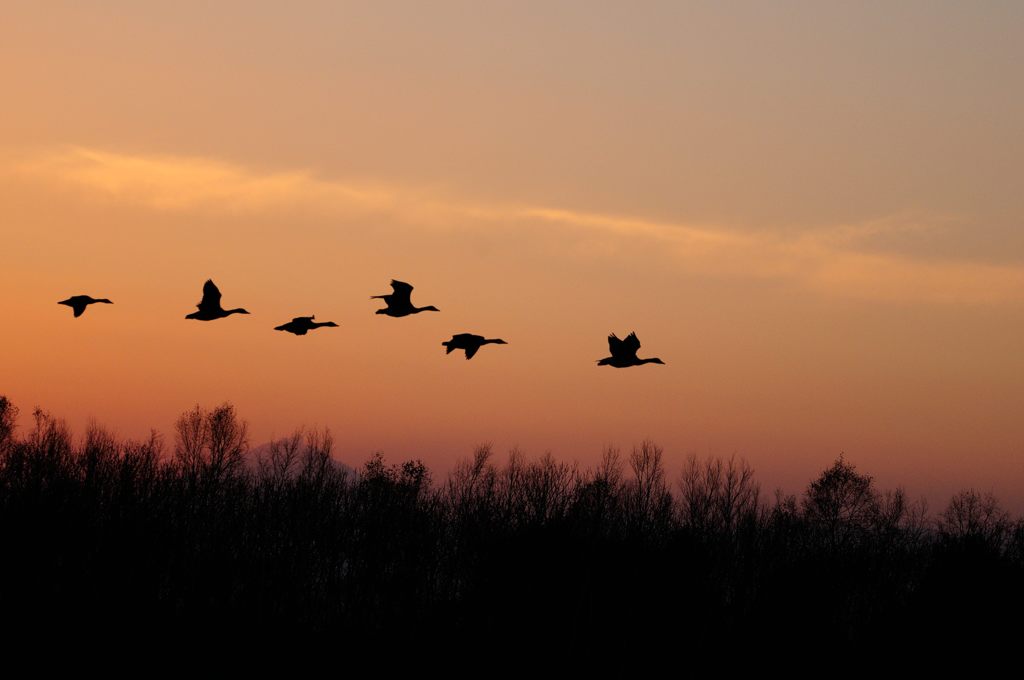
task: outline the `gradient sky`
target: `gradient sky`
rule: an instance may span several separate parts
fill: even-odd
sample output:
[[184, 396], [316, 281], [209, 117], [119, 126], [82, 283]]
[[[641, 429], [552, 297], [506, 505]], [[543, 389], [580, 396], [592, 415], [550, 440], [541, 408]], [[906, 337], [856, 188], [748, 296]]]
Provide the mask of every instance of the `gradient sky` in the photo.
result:
[[[1017, 2], [745, 2], [271, 3], [4, 2], [0, 14], [0, 389], [27, 413], [38, 404], [81, 430], [91, 418], [129, 437], [157, 428], [169, 436], [175, 416], [195, 404], [235, 403], [258, 443], [303, 425], [331, 427], [340, 459], [356, 465], [379, 448], [392, 460], [415, 456], [442, 471], [481, 442], [593, 464], [606, 444], [627, 448], [648, 436], [665, 447], [673, 478], [687, 453], [745, 456], [765, 486], [797, 491], [841, 452], [880, 481], [942, 504], [952, 491], [969, 486], [995, 491], [1012, 509], [1024, 509], [1024, 91], [1024, 5]], [[593, 365], [607, 353], [606, 334], [632, 331], [668, 365], [616, 370]], [[414, 301], [443, 311], [397, 320], [372, 314], [392, 276], [415, 284]], [[225, 305], [253, 312], [212, 323], [186, 322], [209, 276], [221, 286]], [[472, 362], [444, 354], [439, 342], [462, 330], [507, 339], [509, 346], [484, 348]], [[270, 330], [291, 317], [313, 313], [342, 325], [299, 338]], [[80, 292], [115, 300], [77, 320], [55, 301]]]

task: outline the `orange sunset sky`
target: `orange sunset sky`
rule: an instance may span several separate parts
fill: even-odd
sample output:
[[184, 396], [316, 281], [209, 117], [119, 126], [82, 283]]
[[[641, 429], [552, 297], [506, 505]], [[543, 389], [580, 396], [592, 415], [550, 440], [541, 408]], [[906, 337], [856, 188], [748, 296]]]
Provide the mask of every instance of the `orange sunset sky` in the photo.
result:
[[[687, 453], [745, 456], [765, 486], [797, 491], [841, 452], [882, 484], [942, 503], [960, 487], [993, 490], [1011, 509], [1024, 510], [1024, 104], [1024, 5], [1016, 2], [630, 2], [176, 2], [13, 2], [0, 6], [0, 389], [22, 409], [22, 428], [37, 404], [81, 431], [91, 418], [127, 437], [170, 428], [181, 410], [230, 400], [250, 424], [253, 445], [303, 425], [331, 427], [340, 459], [356, 466], [378, 448], [393, 460], [419, 456], [440, 474], [481, 442], [593, 464], [606, 444], [627, 448], [647, 437], [664, 446], [673, 478]], [[597, 368], [609, 334], [633, 331], [667, 366]], [[373, 314], [392, 276], [415, 284], [414, 302], [443, 310], [398, 320]], [[226, 305], [253, 313], [208, 323], [185, 321], [209, 276], [221, 287]], [[472, 361], [445, 355], [439, 342], [462, 330], [507, 339], [510, 345], [484, 348]], [[313, 314], [341, 325], [297, 338], [271, 329], [294, 316]], [[55, 301], [80, 292], [114, 300], [76, 319]]]

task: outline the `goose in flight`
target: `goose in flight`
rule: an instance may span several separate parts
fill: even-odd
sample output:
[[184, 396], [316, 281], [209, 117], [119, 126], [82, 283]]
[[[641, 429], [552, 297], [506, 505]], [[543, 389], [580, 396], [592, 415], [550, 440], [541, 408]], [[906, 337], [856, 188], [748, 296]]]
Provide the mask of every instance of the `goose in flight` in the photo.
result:
[[618, 338], [614, 333], [609, 335], [608, 340], [611, 356], [598, 360], [598, 366], [608, 365], [618, 368], [622, 368], [641, 365], [648, 363], [665, 364], [660, 358], [639, 359], [636, 354], [641, 345], [635, 333], [631, 332], [624, 340]]
[[383, 299], [387, 305], [386, 308], [377, 310], [375, 314], [384, 314], [393, 317], [401, 317], [425, 311], [441, 311], [434, 306], [416, 307], [411, 303], [411, 294], [413, 286], [404, 282], [392, 280], [390, 284], [393, 290], [393, 294], [371, 296], [371, 299]]
[[202, 300], [197, 305], [198, 311], [186, 315], [185, 319], [193, 319], [207, 321], [223, 318], [235, 313], [244, 314], [250, 314], [247, 310], [240, 308], [228, 310], [224, 310], [221, 305], [221, 294], [219, 290], [212, 280], [208, 280], [204, 283]]
[[481, 347], [486, 344], [509, 344], [501, 339], [487, 339], [482, 336], [468, 333], [454, 334], [450, 340], [440, 343], [447, 348], [445, 354], [450, 354], [453, 350], [461, 349], [465, 351], [465, 357], [467, 360], [472, 358]]
[[338, 327], [338, 324], [330, 321], [326, 322], [315, 322], [315, 316], [312, 315], [307, 317], [298, 317], [294, 318], [289, 322], [274, 328], [275, 330], [288, 332], [297, 335], [306, 335], [308, 331], [322, 327]]
[[77, 295], [56, 303], [68, 306], [72, 308], [74, 317], [80, 317], [84, 312], [88, 305], [97, 303], [114, 304], [108, 299], [96, 299], [86, 295]]

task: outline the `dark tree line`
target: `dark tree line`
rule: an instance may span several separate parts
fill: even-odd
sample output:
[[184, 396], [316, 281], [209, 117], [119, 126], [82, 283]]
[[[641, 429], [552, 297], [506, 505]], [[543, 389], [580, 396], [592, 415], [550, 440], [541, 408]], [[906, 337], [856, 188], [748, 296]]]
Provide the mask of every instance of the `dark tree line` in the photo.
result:
[[356, 472], [334, 461], [329, 431], [299, 431], [250, 453], [246, 425], [229, 405], [182, 413], [170, 445], [155, 432], [143, 441], [121, 440], [95, 425], [77, 440], [63, 422], [37, 410], [28, 432], [15, 431], [16, 408], [0, 396], [0, 612], [25, 633], [203, 635], [213, 639], [285, 632], [349, 641], [372, 638], [472, 640], [493, 644], [512, 635], [536, 645], [600, 647], [631, 642], [698, 649], [729, 644], [854, 646], [891, 643], [1010, 639], [1021, 631], [1017, 614], [1024, 603], [1024, 523], [1009, 516], [991, 495], [964, 490], [934, 517], [897, 491], [884, 491], [842, 456], [797, 496], [763, 494], [749, 465], [740, 459], [687, 459], [681, 471], [668, 471], [660, 448], [648, 441], [625, 453], [610, 448], [592, 469], [544, 457], [531, 460], [514, 450], [503, 463], [484, 445], [441, 481], [417, 460], [392, 465], [376, 453]]

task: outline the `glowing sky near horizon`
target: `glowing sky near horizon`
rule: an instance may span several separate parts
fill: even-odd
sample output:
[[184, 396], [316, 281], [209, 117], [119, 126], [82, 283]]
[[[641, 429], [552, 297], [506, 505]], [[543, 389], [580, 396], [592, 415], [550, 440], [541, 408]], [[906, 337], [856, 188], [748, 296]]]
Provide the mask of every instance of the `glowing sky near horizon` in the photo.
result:
[[[478, 2], [137, 3], [14, 3], [0, 7], [0, 216], [0, 389], [27, 413], [38, 404], [80, 429], [92, 418], [128, 437], [169, 430], [178, 412], [231, 400], [250, 424], [254, 444], [304, 425], [331, 427], [340, 459], [355, 465], [379, 448], [392, 460], [415, 456], [442, 470], [481, 442], [594, 463], [603, 447], [653, 439], [665, 448], [673, 476], [687, 453], [744, 456], [766, 486], [796, 491], [841, 452], [884, 484], [936, 499], [968, 485], [993, 492], [1024, 510], [1024, 86], [1024, 4], [1009, 2], [718, 3]], [[616, 370], [593, 365], [607, 353], [605, 335], [632, 331], [668, 365]], [[443, 311], [395, 320], [373, 314], [392, 276], [415, 284], [414, 301]], [[245, 306], [253, 315], [208, 323], [186, 321], [208, 276], [220, 285], [226, 307]], [[444, 354], [440, 341], [464, 330], [507, 339], [510, 345], [485, 347], [471, 362]], [[294, 316], [314, 314], [341, 325], [296, 338], [270, 329]], [[76, 319], [55, 301], [80, 292], [115, 300]]]

